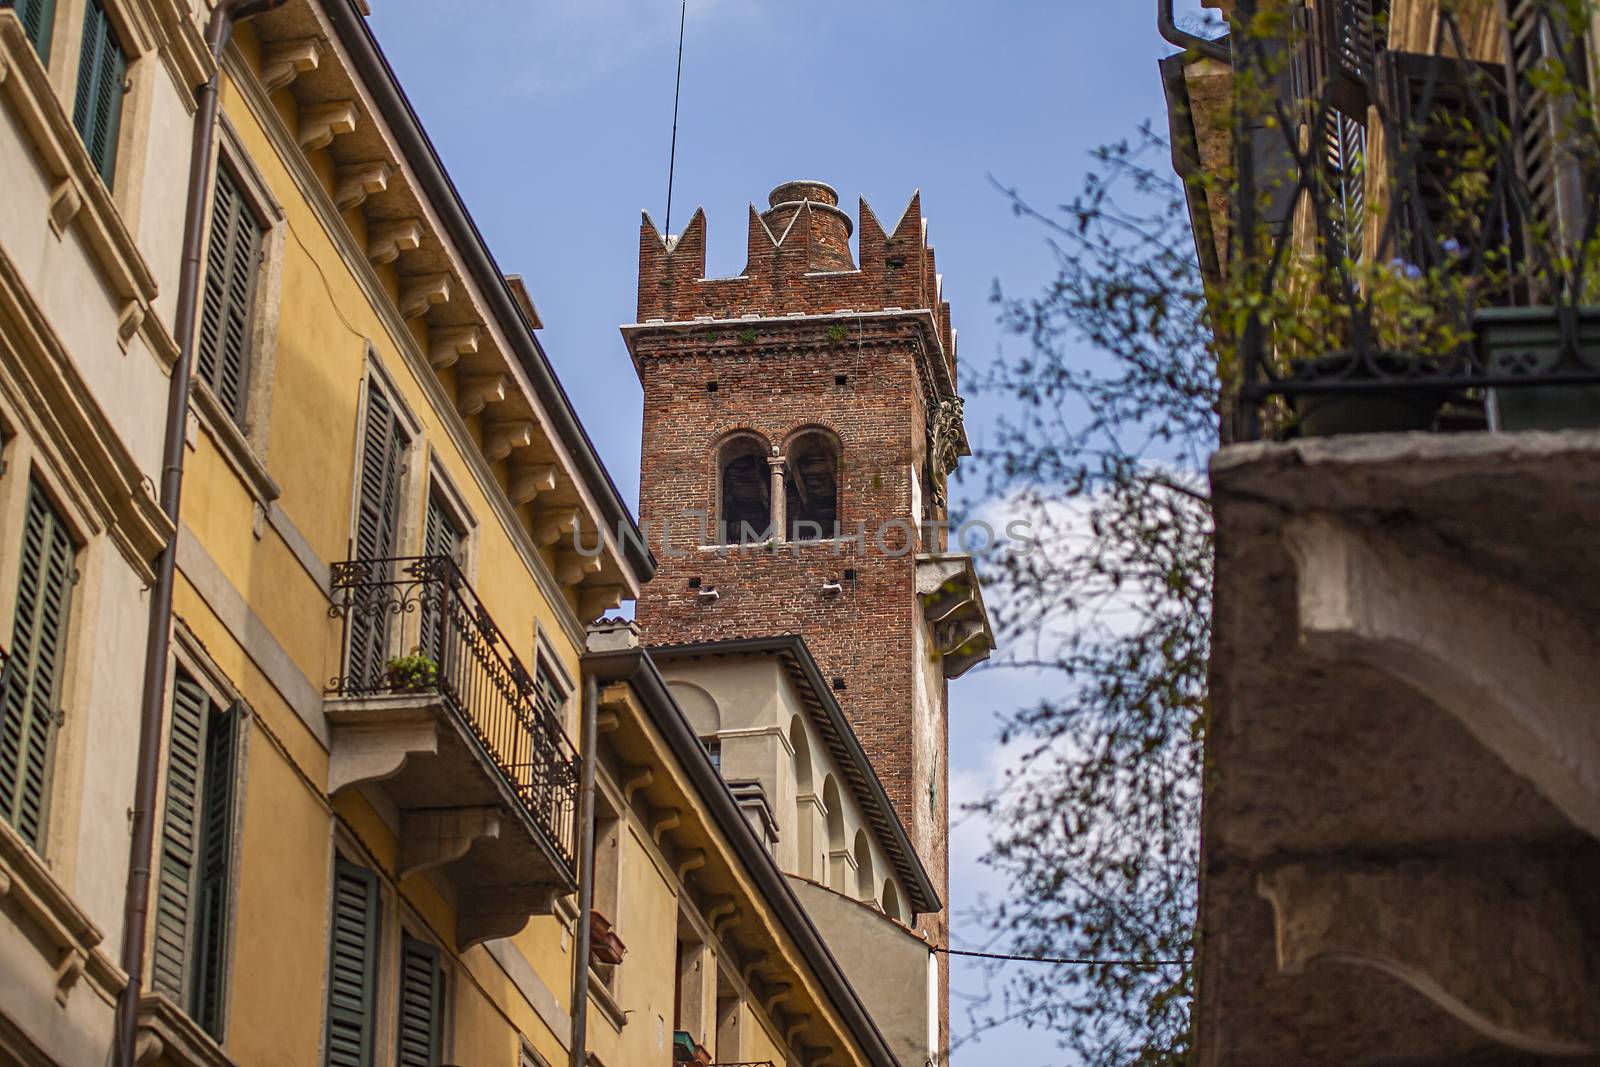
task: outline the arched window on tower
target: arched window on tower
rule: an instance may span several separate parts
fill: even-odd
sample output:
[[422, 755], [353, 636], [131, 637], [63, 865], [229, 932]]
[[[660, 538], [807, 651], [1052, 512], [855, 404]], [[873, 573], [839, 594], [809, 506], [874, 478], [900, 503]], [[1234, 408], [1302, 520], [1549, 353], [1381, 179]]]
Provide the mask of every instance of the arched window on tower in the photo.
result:
[[838, 533], [837, 489], [840, 454], [838, 444], [832, 435], [821, 429], [801, 432], [789, 442], [785, 455], [785, 512], [787, 519], [787, 538], [792, 541], [811, 541], [836, 537]]
[[771, 476], [764, 442], [754, 435], [742, 434], [727, 440], [718, 454], [719, 506], [717, 533], [720, 543], [729, 544], [762, 540], [769, 530], [771, 523]]

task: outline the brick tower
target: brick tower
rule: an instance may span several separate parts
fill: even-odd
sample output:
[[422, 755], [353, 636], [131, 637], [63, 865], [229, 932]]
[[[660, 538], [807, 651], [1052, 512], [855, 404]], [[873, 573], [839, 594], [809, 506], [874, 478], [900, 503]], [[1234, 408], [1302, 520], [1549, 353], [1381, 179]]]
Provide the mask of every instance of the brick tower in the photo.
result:
[[[916, 195], [890, 232], [861, 201], [858, 268], [851, 253], [852, 222], [829, 185], [799, 180], [775, 188], [766, 211], [749, 208], [747, 267], [737, 278], [706, 279], [706, 216], [697, 210], [682, 234], [663, 236], [646, 214], [641, 229], [638, 322], [624, 330], [644, 391], [641, 512], [661, 567], [637, 604], [645, 641], [657, 645], [792, 633], [804, 636], [852, 723], [948, 908], [947, 680], [987, 656], [992, 644], [975, 579], [965, 558], [945, 555], [946, 478], [966, 449], [956, 385], [955, 337]], [[942, 946], [948, 912], [924, 916], [919, 925]]]

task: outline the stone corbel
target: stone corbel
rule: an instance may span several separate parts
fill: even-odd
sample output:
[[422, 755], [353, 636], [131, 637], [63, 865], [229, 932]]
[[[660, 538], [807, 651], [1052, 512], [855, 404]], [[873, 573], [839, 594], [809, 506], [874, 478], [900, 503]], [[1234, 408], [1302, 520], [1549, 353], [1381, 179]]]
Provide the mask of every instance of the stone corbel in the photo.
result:
[[675, 873], [678, 881], [682, 884], [688, 874], [705, 866], [706, 862], [706, 853], [702, 850], [697, 849], [689, 851], [683, 859], [677, 864]]
[[118, 346], [125, 351], [142, 326], [145, 318], [145, 311], [142, 305], [136, 300], [130, 300], [125, 305], [119, 317], [117, 329]]
[[518, 506], [530, 503], [541, 493], [553, 491], [557, 485], [558, 467], [552, 463], [520, 466], [513, 471], [508, 490], [508, 494], [513, 504]]
[[387, 163], [379, 161], [339, 167], [335, 174], [334, 202], [339, 210], [344, 211], [360, 206], [370, 196], [384, 192], [387, 188], [391, 170]]
[[464, 857], [477, 841], [500, 837], [503, 826], [503, 816], [499, 809], [492, 807], [408, 811], [402, 814], [397, 874], [402, 878], [418, 871], [451, 863]]
[[740, 967], [740, 975], [746, 986], [751, 983], [757, 971], [765, 964], [769, 957], [765, 951], [756, 951], [743, 961]]
[[665, 834], [678, 827], [681, 823], [681, 812], [676, 809], [665, 809], [652, 820], [649, 829], [652, 840], [659, 848]]
[[626, 591], [622, 585], [609, 585], [587, 586], [580, 589], [579, 612], [582, 621], [587, 622], [619, 607]]
[[69, 947], [62, 950], [55, 969], [55, 992], [54, 997], [58, 1005], [65, 1006], [71, 992], [83, 975], [87, 960], [87, 954], [75, 947]]
[[564, 507], [540, 513], [534, 524], [534, 538], [538, 544], [545, 546], [555, 545], [565, 537], [576, 533], [578, 525], [578, 510], [574, 507]]
[[[462, 356], [470, 356], [479, 352], [481, 329], [479, 325], [444, 327], [429, 331], [429, 363], [436, 370], [442, 370], [456, 364]], [[420, 223], [418, 229], [420, 238]]]
[[356, 103], [352, 100], [340, 100], [311, 106], [300, 113], [298, 142], [304, 152], [309, 153], [328, 146], [335, 137], [353, 132], [356, 127], [358, 112]]
[[462, 886], [458, 888], [457, 929], [458, 950], [464, 952], [468, 948], [488, 940], [513, 936], [523, 929], [534, 914], [551, 914], [557, 892], [554, 886]]
[[623, 799], [625, 804], [631, 804], [632, 797], [640, 788], [646, 788], [653, 783], [655, 779], [654, 770], [648, 766], [638, 766], [631, 769], [622, 786]]
[[480, 377], [470, 377], [461, 379], [458, 386], [458, 411], [464, 419], [480, 414], [491, 404], [501, 403], [506, 400], [509, 381], [506, 375], [489, 375]]
[[61, 236], [82, 207], [82, 196], [77, 184], [69, 177], [61, 180], [52, 192], [48, 203], [48, 215], [50, 228], [57, 237]]
[[372, 264], [379, 265], [395, 262], [402, 253], [415, 250], [420, 247], [423, 234], [422, 222], [414, 217], [396, 220], [376, 221], [369, 224], [367, 257]]
[[555, 570], [555, 576], [562, 586], [569, 587], [581, 584], [586, 577], [600, 572], [603, 568], [604, 560], [600, 555], [589, 556], [573, 551], [564, 551], [558, 555]]
[[313, 71], [319, 66], [322, 49], [321, 41], [314, 37], [279, 40], [263, 47], [260, 77], [264, 88], [269, 94], [290, 85], [299, 75]]
[[537, 424], [531, 420], [517, 420], [512, 422], [496, 424], [487, 428], [484, 437], [483, 455], [492, 463], [508, 458], [515, 449], [527, 448], [533, 444]]
[[408, 320], [424, 316], [432, 307], [449, 302], [452, 287], [451, 275], [442, 272], [433, 274], [410, 276], [401, 279], [399, 302], [399, 307], [403, 317]]
[[810, 1017], [805, 1014], [799, 1014], [792, 1018], [784, 1030], [784, 1039], [785, 1045], [792, 1048], [797, 1036], [810, 1025]]
[[1290, 976], [1329, 962], [1374, 968], [1399, 979], [1461, 1022], [1503, 1045], [1551, 1058], [1600, 1053], [1600, 958], [1579, 900], [1592, 893], [1596, 872], [1552, 855], [1479, 850], [1463, 861], [1422, 860], [1284, 865], [1258, 876], [1258, 893], [1272, 904], [1276, 921], [1276, 951], [1279, 969]]
[[713, 933], [717, 933], [719, 924], [723, 919], [736, 913], [738, 909], [735, 898], [728, 896], [713, 898], [708, 903], [708, 907], [704, 914], [707, 925], [712, 929]]
[[786, 983], [776, 983], [762, 1001], [765, 1010], [770, 1017], [776, 1007], [790, 999], [792, 995], [792, 986]]
[[332, 796], [353, 785], [390, 778], [399, 773], [412, 755], [437, 755], [439, 748], [438, 726], [432, 713], [425, 711], [419, 713], [398, 713], [383, 719], [341, 725], [335, 718], [328, 770], [328, 794]]

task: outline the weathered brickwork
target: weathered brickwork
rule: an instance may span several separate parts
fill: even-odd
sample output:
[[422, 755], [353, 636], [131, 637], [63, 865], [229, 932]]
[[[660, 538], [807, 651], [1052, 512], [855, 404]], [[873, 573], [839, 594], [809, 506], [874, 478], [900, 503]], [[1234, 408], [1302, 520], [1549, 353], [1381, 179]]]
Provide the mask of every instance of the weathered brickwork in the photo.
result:
[[[915, 589], [916, 555], [943, 549], [942, 539], [924, 542], [914, 525], [944, 516], [930, 502], [927, 412], [955, 389], [954, 339], [916, 196], [891, 235], [861, 202], [859, 270], [850, 258], [850, 223], [828, 186], [799, 181], [775, 189], [767, 212], [750, 211], [749, 264], [740, 278], [704, 279], [706, 219], [700, 210], [670, 246], [647, 217], [642, 225], [638, 323], [625, 331], [645, 391], [640, 513], [661, 566], [638, 602], [637, 617], [647, 643], [666, 644], [789, 633], [803, 634], [847, 714], [944, 900], [948, 901], [948, 778], [946, 696], [942, 677], [931, 694], [932, 715], [917, 721], [918, 629], [925, 626]], [[730, 436], [755, 434], [768, 454], [814, 427], [829, 431], [839, 443], [838, 518], [844, 537], [815, 543], [718, 548], [718, 450]], [[925, 916], [919, 925], [939, 944], [947, 944], [947, 914]]]

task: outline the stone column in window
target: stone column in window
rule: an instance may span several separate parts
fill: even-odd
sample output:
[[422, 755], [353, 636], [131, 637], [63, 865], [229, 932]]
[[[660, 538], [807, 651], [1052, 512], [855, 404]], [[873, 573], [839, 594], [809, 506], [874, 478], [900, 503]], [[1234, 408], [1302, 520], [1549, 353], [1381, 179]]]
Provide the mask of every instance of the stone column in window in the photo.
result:
[[772, 454], [768, 459], [771, 481], [770, 502], [770, 534], [773, 541], [781, 543], [786, 540], [786, 503], [785, 476], [786, 460], [777, 446], [773, 446]]

